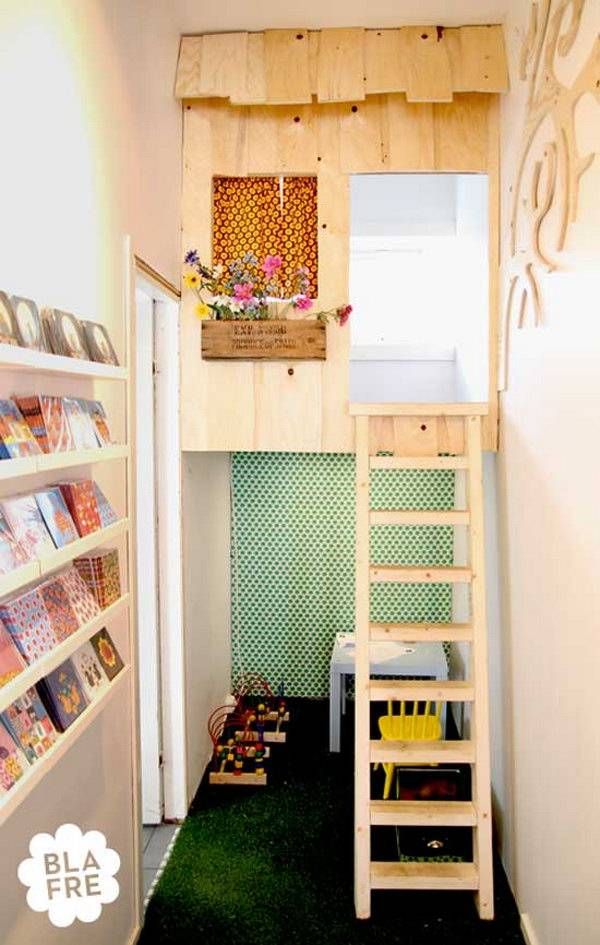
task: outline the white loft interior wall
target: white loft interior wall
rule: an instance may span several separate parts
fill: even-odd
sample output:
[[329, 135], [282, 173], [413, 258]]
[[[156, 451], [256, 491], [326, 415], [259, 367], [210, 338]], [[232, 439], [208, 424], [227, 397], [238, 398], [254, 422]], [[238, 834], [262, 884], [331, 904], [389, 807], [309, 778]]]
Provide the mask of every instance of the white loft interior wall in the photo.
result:
[[211, 755], [212, 747], [207, 730], [207, 719], [212, 710], [223, 704], [230, 689], [231, 665], [231, 601], [230, 578], [231, 532], [230, 497], [230, 453], [183, 452], [182, 457], [182, 501], [184, 584], [186, 747], [187, 753], [187, 800], [192, 800]]
[[351, 220], [350, 299], [354, 307], [351, 331], [350, 398], [359, 401], [486, 401], [488, 394], [488, 236], [487, 177], [482, 175], [424, 174], [354, 175], [351, 179]]

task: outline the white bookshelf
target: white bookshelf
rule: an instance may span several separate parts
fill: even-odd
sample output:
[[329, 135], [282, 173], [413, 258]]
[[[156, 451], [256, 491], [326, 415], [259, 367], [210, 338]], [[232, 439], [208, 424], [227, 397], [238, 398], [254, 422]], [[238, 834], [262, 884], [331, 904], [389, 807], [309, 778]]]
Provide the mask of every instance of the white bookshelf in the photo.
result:
[[46, 576], [65, 564], [103, 544], [112, 541], [126, 533], [129, 528], [129, 519], [121, 519], [107, 527], [99, 529], [84, 537], [69, 543], [61, 549], [57, 549], [41, 558], [0, 577], [0, 598], [13, 593], [42, 577]]
[[12, 459], [0, 460], [0, 481], [15, 478], [34, 475], [42, 472], [62, 470], [77, 466], [102, 463], [128, 458], [131, 453], [127, 445], [117, 444], [91, 450], [70, 451], [36, 455]]
[[124, 382], [128, 380], [128, 372], [126, 368], [57, 355], [12, 345], [0, 344], [0, 370], [21, 371], [31, 374], [49, 374], [61, 376], [108, 380]]
[[0, 712], [4, 711], [13, 702], [72, 655], [97, 632], [128, 606], [129, 602], [129, 593], [125, 593], [116, 601], [103, 610], [90, 621], [81, 627], [49, 652], [26, 668], [8, 684], [0, 688]]
[[123, 682], [130, 677], [130, 666], [126, 665], [109, 685], [82, 713], [65, 732], [59, 733], [56, 741], [46, 753], [35, 761], [32, 765], [28, 765], [23, 775], [10, 791], [0, 797], [0, 827], [67, 752], [105, 708]]
[[[130, 530], [133, 508], [131, 463], [134, 455], [131, 447], [132, 413], [135, 403], [129, 370], [122, 367], [75, 359], [0, 343], [0, 398], [11, 398], [16, 374], [22, 379], [21, 387], [40, 388], [40, 377], [47, 393], [53, 393], [52, 377], [56, 379], [55, 392], [62, 395], [64, 379], [70, 380], [70, 392], [81, 380], [81, 396], [90, 397], [90, 384], [114, 382], [116, 386], [110, 393], [110, 402], [122, 413], [124, 442], [90, 450], [81, 450], [0, 460], [0, 478], [5, 490], [14, 483], [14, 492], [27, 492], [27, 478], [36, 476], [35, 488], [40, 489], [39, 481], [54, 483], [60, 471], [99, 464], [119, 463], [110, 479], [126, 499], [125, 516], [108, 526], [76, 540], [8, 574], [0, 576], [0, 598], [34, 586], [57, 569], [105, 544], [119, 540], [121, 573], [124, 578], [122, 596], [0, 689], [0, 711], [4, 711], [8, 706], [72, 655], [100, 629], [116, 627], [120, 640], [119, 651], [125, 665], [119, 674], [56, 741], [49, 751], [27, 767], [23, 776], [8, 792], [0, 797], [0, 825], [7, 820], [96, 720], [119, 691], [128, 704], [133, 704], [134, 694], [135, 639], [134, 618], [135, 555]], [[131, 363], [131, 338], [129, 332], [129, 308], [125, 320], [126, 363]], [[137, 741], [132, 729], [134, 766], [137, 762]], [[93, 389], [94, 398], [103, 399], [100, 390]], [[112, 502], [114, 498], [109, 491], [106, 497]]]

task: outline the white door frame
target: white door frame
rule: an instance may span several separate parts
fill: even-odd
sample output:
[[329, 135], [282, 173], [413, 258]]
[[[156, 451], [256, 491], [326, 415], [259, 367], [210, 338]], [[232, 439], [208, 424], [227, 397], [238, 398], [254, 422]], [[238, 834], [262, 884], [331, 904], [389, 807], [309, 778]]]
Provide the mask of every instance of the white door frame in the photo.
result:
[[[184, 661], [181, 502], [181, 463], [179, 425], [179, 300], [145, 272], [136, 267], [135, 284], [153, 302], [154, 370], [154, 477], [147, 475], [151, 470], [150, 445], [142, 442], [148, 419], [139, 400], [137, 407], [138, 496], [138, 625], [140, 680], [140, 714], [142, 733], [142, 789], [145, 801], [144, 816], [155, 816], [158, 807], [164, 820], [182, 820], [187, 814], [188, 802], [186, 784], [185, 666]], [[153, 501], [158, 515], [150, 522], [143, 509], [151, 509]], [[142, 651], [145, 636], [150, 638], [148, 654]], [[156, 633], [152, 629], [152, 614], [157, 618]], [[151, 743], [144, 744], [144, 726]], [[148, 679], [142, 674], [151, 662]], [[143, 333], [140, 340], [146, 352], [145, 337]], [[162, 756], [162, 769], [158, 768], [159, 752]], [[153, 545], [152, 553], [147, 553], [151, 540]]]

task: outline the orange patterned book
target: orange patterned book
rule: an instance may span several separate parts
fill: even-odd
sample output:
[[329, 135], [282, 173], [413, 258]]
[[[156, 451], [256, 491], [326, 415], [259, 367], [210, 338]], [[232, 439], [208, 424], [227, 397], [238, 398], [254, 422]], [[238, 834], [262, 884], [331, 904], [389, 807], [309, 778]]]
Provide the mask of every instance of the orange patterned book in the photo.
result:
[[65, 483], [58, 483], [80, 536], [83, 537], [101, 528], [101, 521], [94, 488], [93, 480], [81, 480]]

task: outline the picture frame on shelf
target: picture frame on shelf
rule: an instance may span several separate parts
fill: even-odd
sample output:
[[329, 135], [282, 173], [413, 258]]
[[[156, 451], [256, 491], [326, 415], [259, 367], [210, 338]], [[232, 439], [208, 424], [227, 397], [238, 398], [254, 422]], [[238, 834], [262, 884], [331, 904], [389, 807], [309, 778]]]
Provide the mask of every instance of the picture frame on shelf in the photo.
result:
[[0, 290], [0, 343], [15, 345], [19, 344], [18, 330], [13, 307], [10, 297], [4, 292]]
[[47, 350], [39, 309], [34, 300], [14, 295], [11, 300], [18, 336], [18, 342], [20, 346], [33, 350], [42, 351]]
[[119, 366], [119, 362], [107, 331], [104, 325], [93, 321], [83, 320], [81, 323], [83, 330], [89, 353], [93, 361], [101, 363]]
[[81, 360], [91, 360], [80, 321], [71, 313], [57, 309], [49, 309], [46, 314], [53, 351], [57, 354]]

